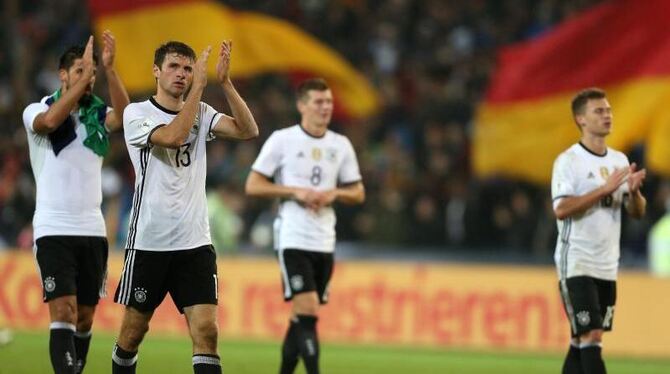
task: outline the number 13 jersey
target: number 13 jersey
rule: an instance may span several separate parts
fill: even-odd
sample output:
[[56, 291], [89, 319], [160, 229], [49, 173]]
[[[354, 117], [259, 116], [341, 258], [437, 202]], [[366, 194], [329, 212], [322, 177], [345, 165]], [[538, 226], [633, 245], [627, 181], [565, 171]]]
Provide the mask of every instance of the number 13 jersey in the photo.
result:
[[[352, 144], [346, 137], [329, 130], [321, 137], [315, 137], [309, 134], [299, 125], [296, 125], [273, 132], [261, 149], [260, 153], [253, 165], [252, 170], [274, 180], [276, 184], [287, 186], [313, 189], [319, 191], [331, 190], [340, 185], [345, 185], [362, 181], [357, 160]], [[333, 252], [335, 244], [335, 229], [336, 217], [332, 206], [322, 207], [317, 212], [307, 209], [295, 200], [283, 200], [280, 205], [278, 215], [275, 221], [275, 249], [298, 249], [321, 252]]]
[[149, 141], [151, 134], [159, 128], [170, 123], [178, 113], [164, 108], [152, 98], [146, 101], [128, 105], [123, 113], [124, 133], [127, 147], [135, 172], [135, 189], [129, 221], [129, 227], [126, 248], [153, 251], [166, 251], [190, 249], [211, 244], [205, 186], [207, 165], [205, 143], [215, 137], [210, 132], [222, 114], [205, 103], [200, 102], [200, 107], [185, 143], [176, 150], [153, 145]]

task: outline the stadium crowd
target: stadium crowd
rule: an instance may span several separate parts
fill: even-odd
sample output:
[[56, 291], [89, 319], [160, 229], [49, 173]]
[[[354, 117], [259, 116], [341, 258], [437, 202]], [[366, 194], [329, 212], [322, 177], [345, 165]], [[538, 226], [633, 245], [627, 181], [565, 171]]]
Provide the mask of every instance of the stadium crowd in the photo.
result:
[[[482, 96], [495, 63], [496, 48], [540, 34], [576, 12], [599, 1], [591, 0], [444, 1], [374, 0], [360, 1], [292, 0], [281, 2], [266, 0], [229, 0], [224, 3], [236, 8], [267, 13], [293, 22], [340, 52], [372, 81], [383, 101], [380, 112], [372, 118], [362, 120], [338, 119], [332, 128], [347, 135], [356, 146], [369, 199], [362, 207], [339, 207], [338, 235], [341, 240], [392, 246], [398, 248], [428, 247], [446, 251], [475, 247], [551, 261], [556, 232], [548, 185], [535, 185], [502, 178], [478, 179], [471, 174], [469, 154], [475, 109]], [[26, 104], [53, 92], [59, 85], [56, 62], [64, 47], [84, 41], [91, 32], [91, 22], [84, 1], [9, 0], [0, 32], [0, 197], [0, 248], [30, 248], [32, 244], [31, 221], [34, 208], [34, 185], [21, 113]], [[246, 143], [216, 142], [209, 143], [209, 206], [215, 247], [222, 252], [268, 247], [271, 236], [271, 204], [243, 197], [243, 183], [260, 146], [273, 129], [294, 124], [297, 119], [290, 77], [268, 74], [236, 83], [257, 119], [261, 132], [259, 139]], [[132, 196], [134, 175], [121, 134], [113, 134], [111, 151], [103, 170], [104, 208], [111, 247], [123, 248]], [[665, 213], [665, 203], [670, 197], [670, 184], [651, 174], [644, 189], [650, 203], [646, 219], [624, 224], [623, 251], [641, 258], [646, 254], [646, 236], [652, 224]], [[206, 101], [224, 108], [226, 99], [215, 89], [205, 92]], [[638, 147], [628, 157], [643, 164], [644, 149]], [[99, 74], [97, 87], [104, 87]]]

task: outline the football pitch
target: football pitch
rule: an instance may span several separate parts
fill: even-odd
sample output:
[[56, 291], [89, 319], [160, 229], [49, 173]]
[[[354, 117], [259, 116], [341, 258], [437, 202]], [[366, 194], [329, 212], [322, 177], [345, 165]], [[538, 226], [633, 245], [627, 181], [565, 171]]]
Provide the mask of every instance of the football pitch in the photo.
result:
[[[492, 373], [560, 373], [562, 359], [560, 355], [479, 352], [467, 351], [335, 344], [324, 343], [322, 348], [321, 371], [326, 374], [375, 374], [442, 373], [467, 374]], [[14, 339], [10, 344], [0, 347], [0, 374], [23, 374], [50, 373], [51, 369], [48, 357], [48, 335], [44, 333], [15, 331]], [[261, 374], [277, 372], [279, 357], [279, 342], [244, 341], [220, 341], [220, 350], [225, 374]], [[168, 373], [173, 374], [192, 373], [190, 347], [190, 341], [184, 337], [149, 336], [143, 344], [139, 354], [138, 373]], [[670, 361], [611, 357], [606, 360], [609, 374], [657, 374], [670, 372]], [[91, 347], [85, 373], [92, 374], [111, 372], [111, 350], [115, 338], [108, 334], [95, 334]], [[304, 370], [300, 365], [295, 374], [303, 374]]]

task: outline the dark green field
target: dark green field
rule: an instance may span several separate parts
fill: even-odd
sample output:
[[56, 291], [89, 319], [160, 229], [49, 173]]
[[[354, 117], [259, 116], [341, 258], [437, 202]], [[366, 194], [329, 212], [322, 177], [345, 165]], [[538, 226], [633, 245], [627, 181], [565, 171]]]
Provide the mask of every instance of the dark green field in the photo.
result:
[[[510, 353], [487, 353], [464, 351], [349, 345], [324, 344], [322, 351], [322, 372], [326, 374], [358, 374], [461, 373], [465, 374], [486, 373], [559, 373], [562, 357], [554, 355], [533, 355]], [[50, 364], [48, 358], [48, 337], [46, 333], [15, 332], [14, 340], [8, 345], [0, 347], [0, 374], [23, 374], [50, 373]], [[276, 373], [278, 362], [279, 342], [233, 341], [221, 341], [220, 348], [225, 374], [249, 374]], [[140, 351], [138, 373], [152, 374], [157, 373], [191, 373], [190, 341], [186, 338], [148, 336]], [[636, 360], [620, 358], [608, 358], [607, 362], [609, 374], [653, 374], [670, 373], [670, 361], [646, 360]], [[91, 374], [111, 372], [111, 350], [115, 339], [110, 335], [99, 334], [94, 336], [85, 373]], [[304, 373], [301, 366], [295, 373]]]

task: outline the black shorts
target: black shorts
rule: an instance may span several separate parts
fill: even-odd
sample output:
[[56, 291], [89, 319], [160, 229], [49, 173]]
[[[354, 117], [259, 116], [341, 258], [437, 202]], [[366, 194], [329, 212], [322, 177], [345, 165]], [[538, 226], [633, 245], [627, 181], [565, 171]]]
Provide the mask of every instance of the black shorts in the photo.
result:
[[62, 296], [76, 295], [78, 304], [96, 306], [100, 298], [106, 295], [105, 289], [107, 274], [108, 244], [106, 237], [80, 236], [45, 236], [38, 238], [35, 242], [34, 252], [43, 288], [43, 298], [45, 303]]
[[130, 306], [142, 312], [154, 311], [162, 302], [167, 293], [170, 294], [179, 312], [183, 314], [183, 309], [189, 306], [201, 304], [218, 304], [218, 285], [216, 255], [214, 249], [210, 244], [193, 249], [170, 251], [150, 251], [130, 249], [126, 249], [123, 271], [114, 298], [115, 302], [123, 305]]
[[572, 337], [578, 337], [592, 330], [599, 329], [609, 331], [612, 329], [616, 300], [616, 282], [585, 276], [578, 276], [565, 279], [559, 282], [559, 288], [567, 316], [571, 326]]
[[278, 251], [278, 257], [280, 265], [285, 300], [291, 300], [295, 294], [316, 291], [321, 304], [326, 304], [328, 300], [329, 283], [333, 272], [334, 264], [334, 257], [333, 253], [329, 253], [292, 249], [284, 249]]

